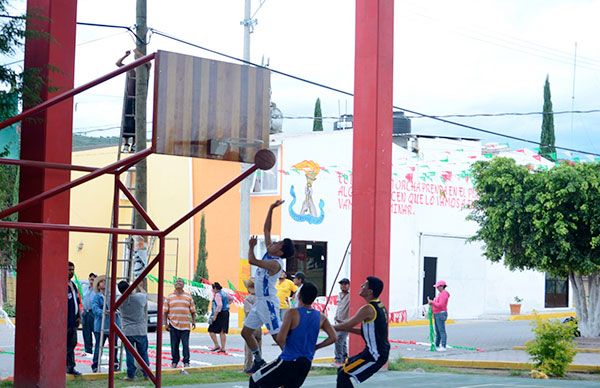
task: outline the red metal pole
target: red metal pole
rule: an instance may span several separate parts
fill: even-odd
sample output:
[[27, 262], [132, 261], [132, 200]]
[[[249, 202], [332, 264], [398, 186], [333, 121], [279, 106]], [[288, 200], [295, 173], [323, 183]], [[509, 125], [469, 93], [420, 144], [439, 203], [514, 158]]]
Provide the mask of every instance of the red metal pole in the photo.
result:
[[18, 222], [10, 222], [0, 221], [0, 228], [9, 228], [30, 230], [51, 231], [56, 231], [69, 232], [71, 231], [89, 233], [107, 233], [126, 234], [152, 236], [157, 236], [161, 234], [161, 231], [155, 231], [136, 229], [124, 229], [100, 227], [76, 226], [65, 224], [36, 223]]
[[82, 166], [66, 164], [58, 163], [53, 163], [36, 161], [12, 159], [0, 158], [0, 164], [24, 166], [33, 167], [53, 169], [62, 170], [67, 170], [89, 172], [93, 172], [99, 168], [94, 167]]
[[[110, 282], [109, 329], [109, 362], [108, 369], [109, 373], [108, 380], [108, 384], [110, 388], [114, 387], [115, 339], [115, 333], [114, 329], [116, 326], [115, 320], [116, 316], [116, 294], [117, 266], [118, 244], [118, 234], [114, 233], [113, 232], [111, 240], [112, 245], [111, 250], [111, 272], [109, 282]], [[119, 218], [119, 194], [120, 192], [118, 184], [120, 180], [120, 176], [118, 173], [114, 178], [115, 180], [114, 187], [113, 208], [112, 223], [113, 227], [118, 226]]]
[[119, 188], [132, 204], [135, 208], [145, 220], [150, 227], [154, 230], [158, 230], [159, 229], [156, 225], [152, 220], [145, 210], [137, 200], [131, 193], [123, 183], [119, 180], [117, 183]]
[[[1, 212], [0, 213], [0, 219], [4, 218], [14, 213], [28, 208], [33, 205], [41, 202], [41, 201], [62, 193], [74, 187], [84, 183], [106, 173], [109, 173], [118, 169], [119, 167], [133, 164], [143, 158], [154, 152], [150, 149], [146, 149], [127, 158], [98, 169], [91, 173], [69, 182], [67, 178], [67, 182], [62, 184], [48, 187], [46, 191], [32, 197], [25, 199], [21, 196], [22, 201], [18, 204]], [[68, 139], [72, 139], [70, 133]], [[71, 152], [69, 148], [69, 156]]]
[[116, 302], [115, 309], [118, 309], [123, 302], [141, 282], [148, 274], [159, 262], [158, 256], [150, 262], [145, 268], [140, 275], [139, 275], [119, 298]]
[[[385, 287], [380, 298], [387, 307], [389, 299], [390, 235], [391, 170], [392, 138], [393, 30], [394, 0], [356, 0], [355, 77], [353, 150], [353, 164], [352, 249], [351, 277], [353, 281], [353, 294], [357, 296], [360, 285], [370, 275], [375, 275], [384, 281]], [[351, 336], [350, 347], [353, 354], [365, 347], [359, 336]], [[351, 301], [351, 313], [355, 313], [365, 300], [355, 296]]]
[[136, 360], [141, 368], [143, 369], [152, 381], [156, 384], [156, 378], [149, 367], [142, 358], [137, 351], [129, 341], [122, 331], [115, 325], [114, 328], [115, 334], [122, 340], [123, 344]]
[[156, 348], [157, 357], [156, 362], [156, 370], [155, 377], [156, 375], [155, 387], [161, 387], [162, 381], [162, 342], [163, 324], [164, 282], [164, 262], [165, 240], [165, 236], [159, 237], [160, 247], [158, 256], [159, 258], [158, 285], [158, 291], [157, 324], [157, 328], [156, 337], [157, 339]]
[[[68, 233], [47, 231], [40, 233], [20, 233], [19, 241], [24, 247], [17, 263], [17, 271], [20, 279], [17, 283], [17, 297], [14, 370], [14, 385], [18, 387], [65, 387], [67, 308], [66, 290], [67, 286]], [[25, 70], [35, 69], [44, 83], [38, 95], [42, 101], [53, 97], [57, 93], [48, 90], [47, 84], [61, 91], [73, 88], [76, 23], [76, 0], [27, 0], [27, 11], [32, 16], [27, 19], [27, 31], [36, 32], [35, 36], [29, 35], [25, 42]], [[66, 164], [71, 163], [72, 132], [72, 100], [22, 123], [21, 142], [21, 159]], [[31, 197], [70, 180], [69, 171], [44, 170], [25, 166], [21, 169], [20, 186], [20, 200]], [[19, 214], [19, 220], [29, 222], [68, 223], [70, 196], [66, 193]]]
[[258, 169], [257, 165], [252, 165], [249, 169], [245, 171], [239, 176], [231, 181], [209, 197], [191, 211], [182, 217], [172, 225], [163, 232], [163, 236], [166, 236], [182, 224], [192, 217], [211, 203], [233, 187]]
[[[78, 87], [58, 95], [32, 108], [26, 110], [20, 114], [4, 121], [0, 123], [0, 130], [28, 117], [32, 116], [45, 110], [53, 106], [78, 94], [125, 72], [154, 59], [155, 53], [150, 54], [121, 67], [103, 76]], [[54, 0], [57, 3], [64, 3], [65, 1]], [[31, 0], [28, 2], [34, 2], [38, 3], [42, 1]], [[47, 0], [44, 2], [52, 2], [53, 0]], [[67, 2], [77, 3], [72, 0]]]

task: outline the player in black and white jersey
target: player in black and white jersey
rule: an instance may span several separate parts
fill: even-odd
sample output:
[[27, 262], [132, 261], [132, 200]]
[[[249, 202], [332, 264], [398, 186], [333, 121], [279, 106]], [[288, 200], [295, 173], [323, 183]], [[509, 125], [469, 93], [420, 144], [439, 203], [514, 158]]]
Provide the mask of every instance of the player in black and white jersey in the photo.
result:
[[[333, 326], [336, 331], [345, 331], [355, 334], [361, 334], [366, 345], [364, 350], [358, 354], [347, 359], [342, 367], [338, 369], [337, 388], [353, 387], [352, 379], [359, 384], [375, 374], [388, 360], [390, 348], [388, 338], [388, 317], [387, 310], [383, 304], [378, 298], [384, 287], [383, 281], [376, 277], [370, 275], [361, 286], [359, 295], [364, 298], [367, 303], [361, 307], [355, 315], [348, 320]], [[355, 327], [360, 324], [360, 328]]]

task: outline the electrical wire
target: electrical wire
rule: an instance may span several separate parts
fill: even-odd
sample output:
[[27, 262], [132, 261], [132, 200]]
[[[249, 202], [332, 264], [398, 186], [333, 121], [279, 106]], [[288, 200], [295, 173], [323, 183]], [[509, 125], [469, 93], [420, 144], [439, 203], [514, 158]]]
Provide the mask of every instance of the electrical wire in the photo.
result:
[[[280, 75], [345, 95], [353, 97], [354, 94], [346, 91], [304, 78], [271, 68], [266, 67], [250, 61], [246, 61], [240, 58], [198, 45], [152, 28], [148, 28], [148, 31], [163, 37], [169, 39], [230, 59], [253, 66], [268, 69], [272, 72]], [[393, 105], [393, 108], [417, 115], [411, 118], [428, 118], [475, 131], [519, 141], [538, 145], [539, 142], [484, 129], [444, 119], [443, 117], [478, 117], [509, 116], [540, 114], [536, 112], [504, 114], [455, 115], [435, 116], [426, 114]], [[132, 33], [139, 42], [146, 44], [148, 43], [139, 37], [132, 28], [127, 26], [85, 22], [77, 22], [78, 25], [108, 28], [116, 28], [125, 29]], [[598, 153], [580, 150], [565, 147], [555, 146], [556, 149], [573, 152], [597, 156], [600, 156]], [[0, 17], [18, 19], [23, 19], [23, 16], [0, 15]], [[575, 113], [597, 113], [590, 111], [572, 112]], [[88, 133], [93, 131], [79, 132], [80, 133]], [[103, 130], [116, 129], [112, 127]], [[564, 112], [557, 112], [554, 114], [561, 114]]]
[[[239, 62], [261, 68], [265, 68], [276, 74], [322, 88], [352, 97], [354, 97], [354, 94], [334, 87], [310, 80], [252, 62], [202, 46], [168, 34], [152, 28], [149, 28], [154, 34], [218, 55]], [[539, 145], [539, 141], [535, 141], [485, 129], [453, 121], [437, 116], [430, 115], [393, 105], [393, 108], [419, 116], [419, 118], [427, 118], [479, 132], [532, 144]], [[555, 149], [596, 156], [600, 156], [600, 153], [593, 152], [558, 146], [555, 146]]]
[[[463, 114], [432, 115], [432, 117], [441, 118], [451, 118], [455, 117], [464, 118], [487, 117], [521, 116], [540, 115], [544, 115], [544, 112], [503, 112], [499, 113], [485, 113]], [[575, 110], [551, 112], [552, 115], [571, 114], [581, 114], [600, 113], [600, 109], [595, 109], [591, 110]], [[318, 117], [310, 116], [283, 116], [284, 119], [315, 119]], [[323, 116], [318, 118], [325, 120], [339, 120], [340, 116]], [[405, 118], [412, 119], [424, 118], [426, 117], [418, 115], [412, 116], [406, 115]]]

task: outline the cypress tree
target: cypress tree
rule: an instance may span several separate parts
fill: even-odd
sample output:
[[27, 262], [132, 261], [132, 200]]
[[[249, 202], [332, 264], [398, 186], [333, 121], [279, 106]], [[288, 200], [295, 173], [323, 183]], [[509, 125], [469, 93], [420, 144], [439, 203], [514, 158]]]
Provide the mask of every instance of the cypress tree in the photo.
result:
[[323, 122], [321, 108], [320, 98], [317, 98], [315, 105], [314, 114], [313, 131], [323, 131]]
[[544, 90], [543, 118], [542, 123], [542, 127], [540, 141], [540, 149], [539, 154], [545, 158], [552, 161], [556, 160], [555, 137], [553, 117], [553, 112], [549, 80], [549, 76], [547, 76], [545, 81]]
[[[208, 279], [208, 272], [207, 265], [208, 253], [206, 247], [206, 240], [207, 234], [205, 224], [205, 214], [202, 212], [200, 227], [199, 249], [198, 256], [197, 265], [193, 280], [196, 282], [201, 283], [203, 279]], [[197, 296], [193, 296], [194, 301], [197, 309], [197, 317], [203, 316], [208, 311], [208, 300]]]

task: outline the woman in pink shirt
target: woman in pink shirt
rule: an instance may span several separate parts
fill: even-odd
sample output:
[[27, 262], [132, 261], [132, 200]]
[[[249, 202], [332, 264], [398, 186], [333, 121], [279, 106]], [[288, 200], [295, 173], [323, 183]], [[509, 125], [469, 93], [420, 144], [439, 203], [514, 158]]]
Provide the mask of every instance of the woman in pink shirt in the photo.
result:
[[428, 298], [428, 302], [431, 306], [434, 318], [436, 338], [435, 343], [437, 351], [446, 351], [447, 336], [446, 332], [445, 323], [448, 317], [447, 308], [448, 301], [450, 294], [445, 290], [447, 286], [446, 281], [440, 280], [433, 286], [438, 290], [439, 294], [432, 300]]

